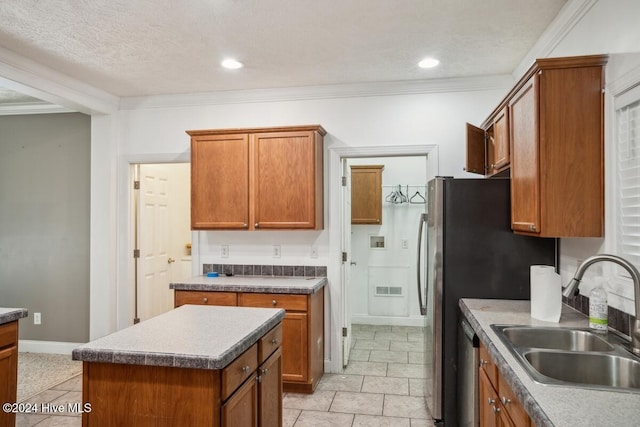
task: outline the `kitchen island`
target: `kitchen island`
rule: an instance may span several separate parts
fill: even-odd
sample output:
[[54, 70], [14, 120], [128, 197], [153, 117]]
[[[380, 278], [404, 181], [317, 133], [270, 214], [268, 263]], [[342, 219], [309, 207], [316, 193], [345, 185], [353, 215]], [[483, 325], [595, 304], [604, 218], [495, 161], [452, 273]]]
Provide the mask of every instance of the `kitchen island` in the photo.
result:
[[324, 372], [324, 288], [327, 283], [326, 277], [254, 276], [222, 276], [216, 277], [196, 276], [181, 281], [171, 283], [170, 287], [175, 290], [175, 307], [186, 304], [276, 308], [282, 308], [287, 311], [283, 321], [282, 351], [284, 392], [313, 393]]
[[[10, 403], [11, 404], [16, 403], [17, 395], [18, 348], [18, 320], [28, 316], [28, 310], [21, 308], [10, 308], [0, 307], [0, 404]], [[11, 426], [15, 424], [16, 417], [15, 413], [0, 411], [0, 427]]]
[[530, 301], [474, 299], [460, 299], [459, 306], [462, 314], [466, 317], [503, 377], [529, 416], [536, 427], [559, 426], [570, 426], [591, 427], [636, 425], [640, 417], [640, 392], [596, 390], [570, 386], [544, 385], [533, 381], [510, 351], [490, 326], [492, 324], [528, 325], [552, 327], [588, 328], [588, 320], [584, 315], [563, 304], [561, 319], [559, 323], [545, 322], [530, 318]]
[[213, 307], [186, 305], [76, 348], [72, 354], [73, 359], [83, 361], [83, 426], [97, 425], [102, 426], [138, 425], [197, 426], [255, 425], [260, 419], [264, 425], [282, 425], [282, 393], [280, 337], [284, 310], [231, 307]]

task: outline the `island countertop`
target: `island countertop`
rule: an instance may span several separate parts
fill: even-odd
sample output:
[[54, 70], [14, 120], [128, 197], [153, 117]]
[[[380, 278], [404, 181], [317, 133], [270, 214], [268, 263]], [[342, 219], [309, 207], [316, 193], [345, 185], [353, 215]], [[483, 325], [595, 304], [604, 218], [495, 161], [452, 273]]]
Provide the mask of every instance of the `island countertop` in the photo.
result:
[[23, 308], [12, 308], [0, 307], [0, 325], [14, 321], [28, 316], [28, 310]]
[[326, 277], [299, 277], [277, 276], [221, 276], [217, 277], [195, 276], [190, 278], [170, 283], [170, 288], [176, 290], [199, 291], [226, 292], [267, 293], [292, 294], [313, 294], [320, 290], [328, 283]]
[[612, 391], [596, 390], [577, 387], [539, 384], [533, 381], [513, 355], [489, 325], [494, 324], [507, 324], [588, 328], [588, 320], [584, 315], [563, 304], [561, 319], [559, 323], [546, 322], [533, 319], [530, 315], [530, 301], [495, 300], [479, 299], [460, 299], [459, 306], [463, 315], [467, 318], [481, 341], [485, 346], [507, 382], [537, 427], [562, 426], [598, 427], [607, 425], [614, 426], [633, 425], [640, 417], [640, 394], [626, 391]]
[[185, 305], [76, 348], [72, 353], [73, 360], [93, 362], [205, 369], [222, 369], [256, 342], [267, 332], [283, 320], [285, 311], [281, 309]]

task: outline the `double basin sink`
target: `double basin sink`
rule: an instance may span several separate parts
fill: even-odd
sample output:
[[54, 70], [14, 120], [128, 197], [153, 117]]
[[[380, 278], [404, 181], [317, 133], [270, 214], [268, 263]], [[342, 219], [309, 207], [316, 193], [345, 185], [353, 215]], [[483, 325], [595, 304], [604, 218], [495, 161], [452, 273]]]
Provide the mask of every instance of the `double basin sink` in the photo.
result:
[[504, 325], [491, 325], [492, 328], [534, 381], [544, 384], [615, 390], [640, 393], [640, 359], [625, 348], [625, 341], [613, 334], [598, 334], [585, 329], [576, 329], [570, 328]]

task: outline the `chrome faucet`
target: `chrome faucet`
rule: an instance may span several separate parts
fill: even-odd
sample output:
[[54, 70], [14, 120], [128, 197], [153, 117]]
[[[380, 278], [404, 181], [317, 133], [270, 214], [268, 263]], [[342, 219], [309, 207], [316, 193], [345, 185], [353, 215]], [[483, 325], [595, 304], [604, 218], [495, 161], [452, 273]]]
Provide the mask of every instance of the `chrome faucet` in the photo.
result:
[[563, 291], [563, 296], [570, 298], [575, 297], [578, 293], [578, 289], [584, 274], [588, 267], [595, 263], [602, 261], [609, 261], [617, 264], [627, 270], [630, 275], [633, 282], [635, 303], [635, 312], [636, 318], [633, 329], [630, 333], [632, 351], [640, 356], [640, 273], [636, 267], [625, 259], [614, 255], [606, 254], [599, 254], [588, 258], [581, 263], [572, 279]]

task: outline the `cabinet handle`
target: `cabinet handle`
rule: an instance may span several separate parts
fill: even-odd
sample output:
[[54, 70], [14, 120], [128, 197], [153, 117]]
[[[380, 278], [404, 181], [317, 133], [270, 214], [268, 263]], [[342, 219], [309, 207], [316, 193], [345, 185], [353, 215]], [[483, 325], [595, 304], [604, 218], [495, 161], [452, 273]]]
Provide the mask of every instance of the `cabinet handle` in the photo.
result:
[[504, 395], [501, 399], [502, 404], [506, 406], [507, 404], [511, 403], [511, 400], [509, 399], [505, 396]]
[[498, 407], [495, 406], [492, 408], [494, 413], [498, 413], [502, 410]]
[[255, 228], [259, 228], [259, 224], [257, 221], [254, 225]]
[[205, 298], [202, 298], [202, 303], [206, 304], [208, 302], [208, 298], [207, 297], [203, 297]]
[[273, 306], [276, 306], [277, 305], [277, 301], [276, 300], [272, 300], [272, 302], [271, 302]]
[[268, 371], [268, 368], [265, 368], [261, 370], [261, 371], [263, 375], [268, 373], [269, 369]]
[[488, 400], [488, 404], [490, 405], [494, 405], [495, 403], [495, 399], [493, 399], [490, 397], [486, 400]]
[[248, 226], [248, 224], [247, 223], [243, 223], [243, 228], [247, 228]]
[[242, 368], [242, 372], [245, 373], [249, 372], [250, 368], [248, 365], [247, 366], [243, 366]]
[[536, 230], [536, 226], [532, 224], [530, 226], [529, 224], [529, 229], [530, 231], [534, 231]]
[[275, 338], [271, 340], [271, 344], [272, 344], [276, 345], [278, 342], [279, 341]]
[[487, 365], [488, 363], [489, 362], [483, 359], [481, 359], [480, 362], [480, 367], [483, 367]]

